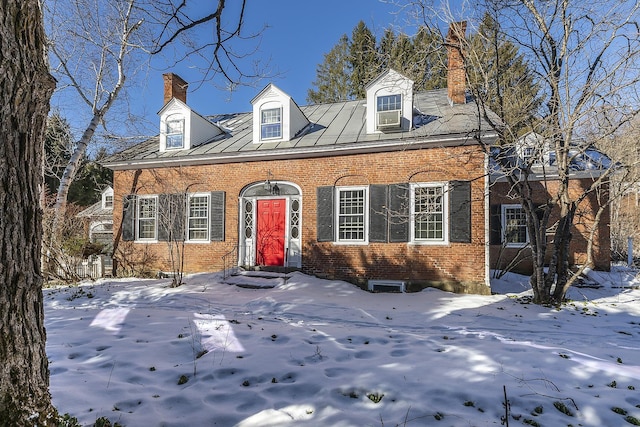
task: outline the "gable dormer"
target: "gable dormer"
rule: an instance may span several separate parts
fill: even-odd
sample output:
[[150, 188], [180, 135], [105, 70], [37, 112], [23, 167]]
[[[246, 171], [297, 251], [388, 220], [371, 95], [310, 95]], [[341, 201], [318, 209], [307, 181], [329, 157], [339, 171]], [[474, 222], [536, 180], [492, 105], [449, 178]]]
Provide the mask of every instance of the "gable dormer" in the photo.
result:
[[413, 81], [392, 69], [389, 69], [381, 74], [366, 86], [367, 123], [366, 128], [368, 134], [383, 132], [392, 132], [407, 131], [412, 128], [413, 106]]
[[309, 121], [292, 98], [273, 84], [269, 84], [255, 97], [251, 101], [253, 108], [253, 142], [257, 143], [280, 142], [289, 141], [293, 138], [309, 124]]
[[170, 73], [164, 75], [164, 98], [166, 103], [158, 113], [160, 117], [159, 148], [160, 152], [180, 150], [187, 150], [211, 139], [224, 132], [223, 130], [190, 108], [186, 103], [186, 83], [177, 75]]
[[114, 192], [113, 187], [109, 186], [103, 190], [101, 194], [101, 200], [102, 204], [101, 205], [102, 209], [111, 210], [113, 209], [113, 196]]
[[523, 165], [534, 166], [549, 165], [552, 152], [551, 145], [547, 139], [544, 136], [532, 131], [519, 138], [515, 145], [515, 151], [518, 158], [518, 164]]

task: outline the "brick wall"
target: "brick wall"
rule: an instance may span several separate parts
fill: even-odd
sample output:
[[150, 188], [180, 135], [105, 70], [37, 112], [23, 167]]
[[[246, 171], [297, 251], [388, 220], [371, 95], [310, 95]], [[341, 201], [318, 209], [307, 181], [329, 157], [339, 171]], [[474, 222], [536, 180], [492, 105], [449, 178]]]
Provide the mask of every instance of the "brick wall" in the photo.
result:
[[[592, 192], [578, 205], [572, 229], [573, 236], [570, 245], [570, 264], [584, 264], [587, 260], [587, 247], [589, 235], [594, 227], [595, 214], [600, 206], [606, 206], [594, 233], [592, 255], [594, 268], [607, 271], [610, 269], [611, 251], [610, 228], [610, 212], [606, 192]], [[520, 261], [515, 267], [514, 271], [526, 274], [530, 274], [532, 270], [531, 254], [529, 250], [521, 251], [514, 248], [503, 248], [499, 245], [491, 245], [490, 258], [491, 268], [504, 268], [516, 255]], [[518, 200], [507, 196], [509, 192], [509, 185], [505, 182], [492, 184], [490, 205], [505, 204], [519, 204]], [[532, 183], [534, 191], [534, 203], [545, 203], [549, 196], [557, 193], [558, 186], [557, 181]], [[571, 180], [569, 190], [571, 199], [576, 200], [594, 181], [589, 178]], [[549, 224], [553, 225], [559, 218], [559, 208], [555, 207], [551, 213]], [[553, 237], [549, 235], [547, 240], [551, 242]], [[550, 253], [545, 257], [549, 259]]]
[[[225, 241], [203, 244], [185, 243], [186, 272], [218, 271], [222, 269], [222, 255], [234, 249], [238, 239], [238, 198], [243, 188], [252, 183], [265, 181], [269, 170], [273, 181], [287, 181], [300, 185], [302, 193], [302, 209], [303, 270], [310, 273], [357, 282], [376, 278], [409, 280], [417, 284], [433, 284], [459, 291], [487, 292], [486, 286], [474, 287], [484, 281], [484, 228], [485, 220], [483, 204], [484, 185], [483, 172], [484, 156], [479, 147], [471, 146], [353, 155], [325, 158], [284, 160], [129, 171], [114, 171], [114, 239], [117, 246], [120, 242], [123, 197], [129, 194], [153, 194], [179, 192], [217, 191], [226, 191]], [[372, 243], [368, 245], [350, 245], [316, 242], [316, 188], [320, 186], [364, 185], [409, 182], [433, 182], [450, 180], [471, 180], [472, 206], [472, 242], [433, 246], [402, 243]], [[168, 270], [167, 242], [150, 244], [134, 243], [132, 256], [152, 255], [154, 269]]]

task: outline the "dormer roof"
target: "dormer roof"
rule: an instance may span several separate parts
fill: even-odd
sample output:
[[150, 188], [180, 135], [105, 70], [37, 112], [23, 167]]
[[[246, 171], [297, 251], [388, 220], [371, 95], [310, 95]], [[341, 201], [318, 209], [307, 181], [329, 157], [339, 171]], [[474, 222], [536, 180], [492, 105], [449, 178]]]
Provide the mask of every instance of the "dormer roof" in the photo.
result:
[[224, 133], [223, 129], [203, 116], [191, 109], [187, 104], [176, 98], [173, 98], [165, 104], [158, 113], [160, 119], [159, 152], [181, 150], [188, 150]]
[[308, 119], [294, 100], [286, 93], [273, 84], [271, 82], [250, 101], [253, 107], [253, 143], [269, 143], [286, 142], [290, 141], [301, 133], [310, 123]]
[[413, 126], [413, 81], [393, 69], [388, 69], [366, 85], [366, 103], [367, 107], [366, 124], [366, 130], [368, 134], [372, 134], [384, 132], [396, 132], [409, 131]]

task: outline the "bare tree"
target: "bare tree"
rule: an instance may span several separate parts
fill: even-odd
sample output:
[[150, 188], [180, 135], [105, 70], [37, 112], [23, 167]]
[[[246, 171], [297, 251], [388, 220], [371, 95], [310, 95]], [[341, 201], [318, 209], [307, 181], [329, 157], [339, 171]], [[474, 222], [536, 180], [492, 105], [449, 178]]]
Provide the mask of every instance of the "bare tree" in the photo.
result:
[[167, 54], [170, 62], [178, 63], [187, 60], [190, 64], [199, 68], [202, 76], [202, 81], [211, 81], [222, 89], [232, 91], [240, 85], [252, 85], [264, 76], [269, 61], [262, 61], [255, 56], [264, 27], [256, 29], [247, 29], [245, 22], [245, 15], [247, 8], [247, 0], [235, 1], [220, 0], [212, 3], [214, 8], [203, 8], [183, 0], [163, 0], [159, 1], [149, 1], [145, 7], [146, 23], [154, 35], [153, 41], [148, 50], [154, 55]]
[[0, 288], [0, 400], [0, 426], [57, 426], [57, 414], [50, 398], [48, 361], [45, 352], [45, 337], [42, 286], [40, 266], [42, 212], [39, 203], [42, 180], [42, 157], [44, 133], [50, 98], [55, 85], [46, 65], [46, 46], [40, 4], [35, 0], [9, 0], [0, 2], [0, 133], [3, 139], [0, 145], [0, 230], [0, 275], [2, 284]]
[[64, 218], [69, 188], [78, 171], [78, 167], [99, 125], [104, 124], [105, 117], [114, 104], [123, 89], [129, 72], [135, 63], [132, 58], [133, 51], [141, 45], [137, 33], [144, 21], [137, 15], [136, 0], [121, 1], [77, 0], [71, 3], [52, 1], [46, 3], [49, 22], [49, 46], [52, 57], [52, 72], [58, 78], [63, 90], [68, 87], [76, 94], [75, 98], [89, 111], [87, 124], [80, 137], [74, 144], [73, 151], [61, 177], [56, 197], [55, 212], [52, 235], [55, 240], [55, 231]]
[[[575, 0], [524, 1], [486, 0], [482, 4], [500, 26], [500, 35], [518, 46], [525, 55], [543, 97], [543, 104], [528, 128], [542, 136], [528, 161], [514, 164], [514, 155], [521, 146], [522, 128], [519, 133], [504, 113], [499, 120], [494, 120], [481, 96], [487, 88], [480, 85], [471, 88], [480, 104], [480, 115], [492, 123], [500, 135], [498, 153], [494, 159], [526, 213], [528, 233], [534, 268], [531, 280], [535, 302], [557, 304], [563, 300], [568, 289], [577, 279], [584, 268], [593, 263], [591, 252], [595, 228], [607, 211], [610, 199], [620, 196], [610, 192], [609, 181], [613, 173], [622, 173], [616, 164], [590, 159], [590, 150], [618, 136], [621, 130], [638, 115], [640, 71], [637, 67], [640, 56], [640, 40], [638, 33], [639, 3], [629, 0], [580, 2]], [[576, 272], [570, 269], [570, 245], [581, 205], [587, 198], [598, 201], [591, 208], [593, 214], [587, 261]], [[587, 186], [576, 192], [575, 185], [577, 164], [592, 161], [591, 165], [598, 169]], [[549, 192], [546, 202], [541, 206], [534, 203], [534, 180], [540, 181]], [[533, 167], [536, 161], [547, 155], [542, 163], [542, 171]], [[493, 79], [504, 78], [499, 72]], [[552, 222], [551, 217], [557, 215], [559, 220]], [[490, 79], [484, 84], [495, 84]]]
[[[260, 33], [244, 35], [244, 17], [246, 2], [227, 4], [224, 0], [220, 0], [212, 13], [208, 8], [195, 7], [183, 1], [122, 0], [76, 0], [72, 2], [61, 2], [57, 0], [45, 0], [46, 14], [53, 73], [60, 83], [60, 90], [72, 91], [77, 104], [72, 109], [87, 120], [79, 138], [75, 141], [72, 154], [61, 177], [57, 193], [53, 231], [57, 230], [64, 217], [69, 188], [77, 173], [79, 164], [93, 139], [99, 126], [106, 127], [108, 115], [121, 98], [126, 98], [128, 87], [135, 79], [137, 71], [147, 69], [152, 56], [173, 50], [175, 63], [189, 59], [190, 63], [201, 64], [204, 79], [220, 79], [224, 87], [232, 89], [241, 84], [247, 84], [262, 76], [261, 67], [250, 68], [243, 60], [254, 53], [255, 46], [251, 44]], [[234, 39], [249, 41], [249, 45], [242, 53], [234, 49]], [[211, 35], [203, 39], [194, 32], [207, 26], [211, 26]]]
[[600, 142], [599, 147], [624, 168], [621, 172], [614, 175], [611, 181], [612, 193], [619, 196], [612, 200], [611, 213], [611, 240], [613, 254], [615, 258], [627, 260], [629, 254], [633, 257], [638, 255], [637, 249], [629, 248], [629, 237], [636, 247], [640, 239], [640, 196], [640, 120], [638, 118], [622, 128], [620, 134], [613, 138]]

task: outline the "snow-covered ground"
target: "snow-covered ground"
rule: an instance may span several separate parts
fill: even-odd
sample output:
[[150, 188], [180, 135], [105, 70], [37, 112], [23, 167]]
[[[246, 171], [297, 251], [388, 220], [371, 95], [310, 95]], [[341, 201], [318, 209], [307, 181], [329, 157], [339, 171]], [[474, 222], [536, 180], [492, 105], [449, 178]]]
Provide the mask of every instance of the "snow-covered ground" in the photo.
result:
[[[223, 283], [219, 273], [188, 276], [184, 287], [168, 288], [169, 280], [114, 279], [44, 290], [52, 398], [59, 411], [75, 416], [84, 425], [92, 425], [100, 416], [128, 427], [181, 426], [498, 426], [508, 411], [509, 425], [571, 426], [624, 426], [640, 419], [640, 291], [633, 271], [618, 269], [609, 274], [591, 274], [603, 287], [571, 289], [572, 301], [559, 310], [529, 304], [525, 277], [510, 275], [493, 283], [501, 295], [485, 296], [453, 294], [433, 289], [406, 294], [370, 293], [344, 282], [322, 280], [293, 272], [288, 279], [246, 279], [258, 289], [249, 289]], [[266, 282], [276, 287], [259, 288]]]

